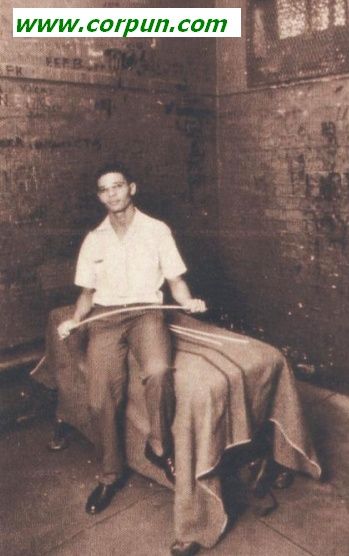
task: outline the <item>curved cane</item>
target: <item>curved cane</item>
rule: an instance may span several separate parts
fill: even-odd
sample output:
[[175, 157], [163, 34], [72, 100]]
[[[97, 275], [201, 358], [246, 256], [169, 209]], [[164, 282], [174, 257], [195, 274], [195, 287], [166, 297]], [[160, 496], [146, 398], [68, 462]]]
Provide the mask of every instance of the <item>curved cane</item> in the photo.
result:
[[[169, 325], [172, 332], [213, 344], [222, 346], [221, 340], [239, 343], [249, 343], [248, 339], [240, 338], [232, 338], [223, 334], [211, 333], [177, 325]], [[186, 310], [185, 306], [171, 305], [148, 305], [140, 305], [133, 307], [124, 307], [102, 313], [85, 319], [76, 324], [71, 330], [75, 330], [88, 323], [102, 319], [109, 316], [140, 310]], [[34, 369], [30, 372], [30, 376], [33, 376], [45, 362], [47, 356], [43, 356]]]

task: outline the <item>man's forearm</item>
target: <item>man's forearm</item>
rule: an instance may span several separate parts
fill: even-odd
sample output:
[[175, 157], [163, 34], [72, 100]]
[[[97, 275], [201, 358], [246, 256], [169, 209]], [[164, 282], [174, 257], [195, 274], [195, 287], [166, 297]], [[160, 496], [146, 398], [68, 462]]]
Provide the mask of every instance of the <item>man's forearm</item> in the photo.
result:
[[169, 285], [173, 299], [179, 304], [185, 306], [192, 298], [192, 296], [188, 286], [184, 279], [178, 277], [177, 279], [169, 281]]
[[179, 277], [173, 280], [168, 280], [168, 281], [172, 296], [176, 302], [184, 307], [188, 311], [191, 313], [198, 313], [205, 312], [207, 309], [206, 304], [203, 300], [192, 297], [190, 290], [187, 284], [183, 278]]
[[93, 305], [93, 296], [94, 290], [84, 289], [77, 300], [73, 317], [73, 321], [79, 322], [85, 318], [91, 310]]

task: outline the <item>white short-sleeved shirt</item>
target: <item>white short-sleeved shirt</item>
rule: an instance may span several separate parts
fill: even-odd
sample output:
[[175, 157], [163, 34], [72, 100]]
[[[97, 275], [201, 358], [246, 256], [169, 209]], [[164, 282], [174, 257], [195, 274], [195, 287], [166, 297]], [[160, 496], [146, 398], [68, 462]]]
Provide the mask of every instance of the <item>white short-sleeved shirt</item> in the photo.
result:
[[133, 219], [124, 237], [119, 239], [110, 222], [109, 216], [96, 228], [87, 235], [82, 244], [78, 258], [75, 279], [75, 284], [83, 288], [95, 289], [93, 297], [93, 303], [107, 306], [131, 303], [162, 303], [163, 296], [160, 289], [165, 279], [175, 279], [187, 271], [186, 267], [180, 255], [169, 227], [163, 222], [147, 215], [136, 209]]

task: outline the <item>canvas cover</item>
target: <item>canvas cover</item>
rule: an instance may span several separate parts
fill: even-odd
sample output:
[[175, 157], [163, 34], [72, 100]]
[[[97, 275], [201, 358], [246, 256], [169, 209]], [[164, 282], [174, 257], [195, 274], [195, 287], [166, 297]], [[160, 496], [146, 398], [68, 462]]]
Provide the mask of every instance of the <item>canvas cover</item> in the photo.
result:
[[[176, 481], [174, 501], [174, 520], [175, 538], [184, 541], [195, 541], [206, 547], [214, 546], [227, 525], [227, 516], [223, 506], [220, 477], [215, 470], [225, 451], [250, 442], [255, 432], [269, 419], [275, 424], [273, 456], [276, 461], [294, 470], [304, 472], [316, 478], [320, 478], [321, 470], [306, 425], [298, 397], [294, 377], [284, 356], [276, 349], [260, 341], [215, 327], [184, 314], [176, 312], [169, 315], [174, 345], [174, 369], [176, 400], [176, 416], [173, 426], [176, 460]], [[87, 398], [85, 353], [87, 342], [86, 330], [82, 328], [63, 341], [58, 338], [57, 325], [72, 314], [72, 306], [53, 310], [49, 319], [46, 343], [46, 360], [34, 377], [51, 388], [58, 388], [58, 416], [78, 429], [93, 441]], [[170, 487], [162, 473], [144, 458], [143, 451], [149, 428], [142, 385], [134, 357], [131, 352], [128, 359], [129, 379], [126, 413], [126, 442], [128, 462], [131, 468]]]

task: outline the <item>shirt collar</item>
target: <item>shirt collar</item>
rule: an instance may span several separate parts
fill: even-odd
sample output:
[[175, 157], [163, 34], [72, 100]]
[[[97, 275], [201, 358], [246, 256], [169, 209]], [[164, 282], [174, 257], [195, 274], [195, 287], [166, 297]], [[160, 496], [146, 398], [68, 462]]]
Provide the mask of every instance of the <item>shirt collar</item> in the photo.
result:
[[[129, 227], [126, 235], [128, 236], [134, 233], [134, 232], [137, 228], [139, 223], [141, 222], [143, 213], [140, 211], [135, 207], [135, 212], [133, 218]], [[98, 232], [99, 230], [103, 231], [106, 230], [108, 231], [112, 231], [115, 235], [115, 233], [110, 221], [109, 215], [107, 215], [105, 219], [101, 222], [97, 228]]]

